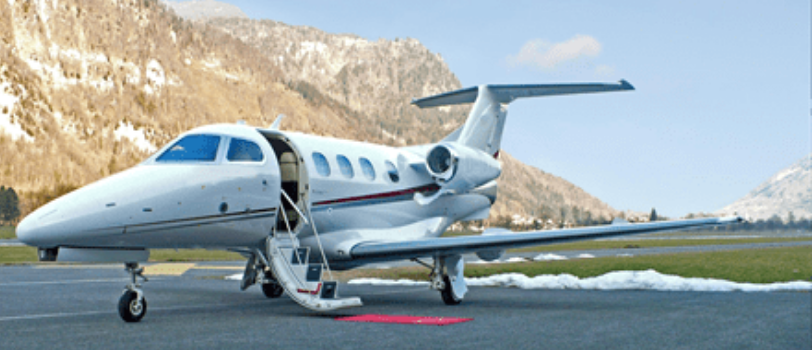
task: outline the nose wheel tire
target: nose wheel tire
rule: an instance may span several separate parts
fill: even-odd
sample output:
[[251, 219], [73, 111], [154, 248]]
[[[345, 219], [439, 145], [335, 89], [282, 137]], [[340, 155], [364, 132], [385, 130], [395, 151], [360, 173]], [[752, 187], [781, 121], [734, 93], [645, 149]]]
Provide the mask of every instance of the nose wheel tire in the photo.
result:
[[120, 316], [125, 322], [138, 322], [145, 316], [147, 309], [147, 302], [145, 298], [139, 298], [137, 293], [133, 291], [126, 291], [119, 300], [118, 309]]
[[443, 277], [444, 284], [444, 288], [440, 291], [442, 299], [446, 305], [457, 305], [461, 303], [462, 299], [457, 298], [454, 294], [452, 290], [451, 281], [447, 275]]
[[265, 273], [265, 282], [261, 285], [263, 293], [267, 298], [277, 298], [281, 297], [284, 293], [284, 289], [279, 283], [270, 271]]

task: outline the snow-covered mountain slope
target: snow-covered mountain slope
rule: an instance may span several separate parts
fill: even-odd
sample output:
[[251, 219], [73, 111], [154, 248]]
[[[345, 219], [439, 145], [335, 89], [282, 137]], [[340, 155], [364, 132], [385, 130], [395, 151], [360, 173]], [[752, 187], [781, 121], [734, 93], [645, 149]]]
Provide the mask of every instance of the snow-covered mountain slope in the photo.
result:
[[742, 198], [720, 210], [719, 213], [730, 214], [736, 212], [741, 215], [746, 215], [754, 219], [767, 219], [776, 214], [785, 221], [791, 211], [796, 218], [807, 217], [812, 217], [812, 153], [789, 167], [780, 171]]

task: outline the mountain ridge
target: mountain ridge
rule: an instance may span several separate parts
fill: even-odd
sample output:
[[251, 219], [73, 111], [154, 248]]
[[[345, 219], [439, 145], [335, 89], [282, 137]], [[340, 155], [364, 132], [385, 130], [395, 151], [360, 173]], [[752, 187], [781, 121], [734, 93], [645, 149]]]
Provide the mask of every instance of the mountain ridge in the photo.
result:
[[760, 219], [766, 220], [774, 216], [786, 219], [791, 211], [795, 218], [807, 217], [812, 218], [812, 153], [786, 168], [779, 171], [746, 195], [716, 212], [722, 214], [734, 214], [745, 215], [755, 220]]

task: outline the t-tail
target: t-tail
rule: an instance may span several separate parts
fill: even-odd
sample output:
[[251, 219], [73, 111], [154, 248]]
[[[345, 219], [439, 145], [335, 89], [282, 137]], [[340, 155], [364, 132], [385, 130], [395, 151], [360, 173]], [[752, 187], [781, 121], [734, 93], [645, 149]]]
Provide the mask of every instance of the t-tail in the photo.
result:
[[464, 125], [446, 137], [443, 141], [455, 141], [459, 144], [483, 151], [496, 157], [500, 147], [501, 139], [507, 113], [506, 105], [519, 98], [604, 92], [630, 90], [635, 88], [624, 79], [616, 83], [557, 84], [486, 85], [467, 88], [413, 100], [412, 104], [422, 108], [475, 103]]
[[412, 103], [422, 108], [470, 103], [474, 104], [464, 125], [447, 136], [428, 151], [425, 161], [426, 171], [441, 189], [427, 197], [420, 193], [415, 194], [415, 201], [420, 205], [427, 205], [443, 195], [465, 193], [481, 188], [487, 188], [501, 173], [501, 167], [497, 159], [507, 113], [507, 105], [519, 98], [629, 90], [634, 90], [633, 86], [624, 80], [617, 83], [511, 85], [482, 85], [454, 91], [414, 100]]

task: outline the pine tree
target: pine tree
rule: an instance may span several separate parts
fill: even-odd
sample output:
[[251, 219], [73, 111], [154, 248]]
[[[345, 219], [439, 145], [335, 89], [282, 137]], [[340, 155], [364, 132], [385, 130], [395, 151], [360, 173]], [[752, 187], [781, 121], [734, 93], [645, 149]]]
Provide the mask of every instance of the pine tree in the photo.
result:
[[650, 220], [648, 221], [652, 222], [657, 221], [658, 217], [655, 208], [652, 208], [650, 216]]
[[19, 199], [16, 193], [13, 188], [9, 187], [5, 192], [6, 202], [7, 200], [7, 206], [5, 214], [3, 220], [8, 221], [14, 222], [18, 219], [20, 215], [19, 204]]
[[0, 221], [6, 221], [7, 212], [10, 212], [10, 197], [7, 193], [5, 186], [0, 186]]

